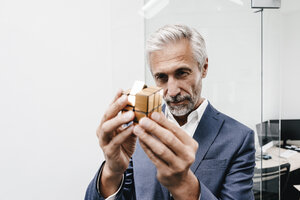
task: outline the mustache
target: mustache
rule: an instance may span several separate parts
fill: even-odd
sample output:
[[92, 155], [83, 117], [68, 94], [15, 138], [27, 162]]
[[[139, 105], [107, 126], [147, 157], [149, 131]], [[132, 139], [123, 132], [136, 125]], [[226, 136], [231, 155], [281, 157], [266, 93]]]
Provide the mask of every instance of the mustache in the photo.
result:
[[165, 100], [167, 104], [172, 103], [177, 103], [185, 100], [192, 101], [192, 99], [190, 95], [181, 95], [179, 94], [175, 96], [167, 96], [166, 95]]

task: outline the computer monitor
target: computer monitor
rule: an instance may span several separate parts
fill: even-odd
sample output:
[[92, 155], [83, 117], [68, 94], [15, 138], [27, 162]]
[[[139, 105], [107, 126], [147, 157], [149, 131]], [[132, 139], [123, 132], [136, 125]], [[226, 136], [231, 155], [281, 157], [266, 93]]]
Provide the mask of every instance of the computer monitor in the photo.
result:
[[283, 145], [286, 145], [287, 140], [300, 140], [300, 119], [283, 119], [285, 120], [281, 120], [281, 140], [283, 140]]
[[270, 130], [269, 121], [264, 121], [264, 122], [257, 124], [256, 127], [259, 143], [261, 147], [267, 144], [273, 140], [273, 138], [271, 136]]
[[[283, 146], [287, 145], [287, 140], [300, 140], [300, 119], [283, 119], [279, 120], [269, 120], [269, 126], [270, 128], [268, 136], [270, 136], [275, 140], [277, 139], [278, 141], [279, 133], [280, 133], [281, 140], [283, 141]], [[280, 124], [279, 122], [280, 120]], [[280, 130], [279, 128], [280, 126]]]
[[279, 120], [269, 120], [270, 134], [270, 135], [273, 139], [274, 140], [279, 141], [280, 135], [280, 129]]
[[279, 141], [279, 121], [277, 120], [267, 120], [269, 121], [265, 121], [256, 125], [256, 128], [258, 136], [260, 146], [263, 146], [267, 144], [272, 141]]
[[270, 142], [267, 137], [267, 131], [268, 133], [267, 127], [268, 129], [267, 122], [263, 122], [261, 123], [256, 125], [256, 128], [259, 142], [260, 146], [262, 146], [268, 143], [269, 142]]

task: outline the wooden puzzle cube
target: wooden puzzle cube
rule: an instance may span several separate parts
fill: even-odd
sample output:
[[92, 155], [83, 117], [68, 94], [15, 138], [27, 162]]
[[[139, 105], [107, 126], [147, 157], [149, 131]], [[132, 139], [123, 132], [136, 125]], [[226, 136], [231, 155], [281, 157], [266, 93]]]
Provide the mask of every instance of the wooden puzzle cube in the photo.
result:
[[135, 113], [134, 123], [138, 123], [141, 118], [144, 117], [150, 117], [151, 115], [154, 111], [159, 112], [161, 112], [162, 100], [162, 88], [153, 86], [148, 87], [145, 85], [143, 85], [142, 89], [134, 94], [131, 93], [131, 89], [126, 91], [122, 93], [128, 96], [128, 98], [129, 104], [124, 108], [122, 112], [125, 112], [131, 110]]

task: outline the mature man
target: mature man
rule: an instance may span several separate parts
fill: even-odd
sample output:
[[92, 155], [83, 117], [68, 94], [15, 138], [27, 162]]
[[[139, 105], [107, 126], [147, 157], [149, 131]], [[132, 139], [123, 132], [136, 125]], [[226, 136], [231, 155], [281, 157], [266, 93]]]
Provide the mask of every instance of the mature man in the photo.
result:
[[125, 128], [122, 125], [133, 120], [134, 116], [133, 112], [117, 115], [127, 105], [127, 98], [119, 92], [103, 117], [97, 132], [100, 144], [105, 156], [105, 161], [88, 187], [85, 200], [100, 199], [143, 199], [148, 200], [155, 199], [201, 199], [205, 200], [222, 199], [253, 200], [252, 187], [253, 170], [255, 163], [254, 136], [253, 131], [231, 118], [217, 111], [206, 99], [201, 96], [202, 80], [207, 75], [208, 65], [205, 43], [201, 35], [195, 30], [183, 25], [169, 25], [160, 29], [151, 36], [147, 44], [147, 50], [151, 72], [157, 85], [163, 88], [165, 104], [164, 114], [153, 113], [150, 118], [142, 118], [138, 124]]

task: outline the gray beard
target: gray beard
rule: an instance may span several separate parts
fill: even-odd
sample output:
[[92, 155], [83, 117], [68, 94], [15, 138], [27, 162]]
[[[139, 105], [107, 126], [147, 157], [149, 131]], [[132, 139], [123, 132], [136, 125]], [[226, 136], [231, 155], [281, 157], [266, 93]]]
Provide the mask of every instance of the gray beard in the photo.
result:
[[182, 116], [187, 114], [192, 111], [194, 106], [193, 105], [190, 101], [188, 104], [184, 105], [172, 106], [168, 105], [168, 107], [171, 113], [175, 116]]
[[[191, 112], [193, 109], [195, 105], [195, 101], [192, 99], [190, 95], [182, 96], [178, 95], [174, 97], [167, 97], [165, 98], [165, 102], [166, 102], [171, 113], [175, 116], [182, 116], [187, 114]], [[184, 100], [188, 100], [188, 103], [186, 104], [172, 106], [169, 104], [174, 103]]]

